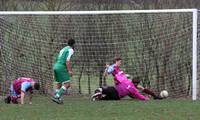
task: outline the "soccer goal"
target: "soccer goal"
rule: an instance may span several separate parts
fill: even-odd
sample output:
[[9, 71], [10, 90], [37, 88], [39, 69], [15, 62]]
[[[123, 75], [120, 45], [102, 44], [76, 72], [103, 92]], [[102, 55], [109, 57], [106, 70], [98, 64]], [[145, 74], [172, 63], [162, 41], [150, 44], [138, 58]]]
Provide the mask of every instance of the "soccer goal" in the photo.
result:
[[198, 17], [198, 9], [165, 9], [163, 10], [124, 10], [102, 11], [42, 11], [12, 12], [4, 11], [0, 12], [0, 94], [5, 94], [8, 90], [11, 83], [16, 77], [25, 76], [31, 77], [39, 81], [42, 86], [41, 92], [48, 93], [52, 90], [54, 80], [52, 66], [59, 51], [63, 47], [67, 45], [65, 41], [69, 38], [74, 38], [76, 42], [74, 55], [71, 60], [73, 64], [72, 66], [75, 74], [72, 78], [72, 94], [78, 93], [85, 94], [91, 94], [96, 87], [104, 85], [114, 85], [111, 77], [103, 79], [104, 63], [112, 63], [113, 58], [119, 56], [124, 60], [121, 69], [127, 73], [134, 77], [139, 77], [143, 86], [153, 89], [157, 94], [162, 90], [168, 90], [170, 98], [191, 98], [196, 101], [198, 95], [199, 77], [200, 73], [198, 69], [199, 48], [197, 43]]

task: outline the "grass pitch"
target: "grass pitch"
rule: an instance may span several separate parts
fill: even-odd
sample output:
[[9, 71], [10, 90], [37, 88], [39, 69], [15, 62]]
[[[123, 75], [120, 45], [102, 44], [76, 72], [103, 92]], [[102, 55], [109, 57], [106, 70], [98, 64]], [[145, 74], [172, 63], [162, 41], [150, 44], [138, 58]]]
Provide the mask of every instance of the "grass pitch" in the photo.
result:
[[184, 100], [175, 100], [167, 99], [159, 101], [157, 100], [152, 100], [145, 102], [134, 100], [127, 99], [118, 101], [96, 101], [94, 102], [90, 101], [88, 97], [78, 96], [68, 96], [64, 98], [64, 105], [59, 105], [51, 101], [50, 96], [46, 97], [42, 96], [33, 96], [33, 104], [31, 105], [26, 104], [22, 106], [11, 104], [6, 104], [1, 100], [0, 107], [0, 120], [200, 120], [200, 101]]

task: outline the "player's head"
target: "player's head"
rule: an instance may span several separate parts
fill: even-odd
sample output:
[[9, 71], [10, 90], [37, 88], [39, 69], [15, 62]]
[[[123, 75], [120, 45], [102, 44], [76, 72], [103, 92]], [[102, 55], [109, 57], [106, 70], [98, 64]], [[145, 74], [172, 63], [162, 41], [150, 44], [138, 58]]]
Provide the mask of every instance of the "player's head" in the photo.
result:
[[123, 60], [119, 57], [117, 57], [114, 59], [114, 63], [118, 66], [122, 65], [121, 64], [121, 60]]
[[136, 77], [132, 79], [132, 83], [137, 85], [138, 84], [139, 84], [141, 80], [140, 79], [139, 77]]
[[71, 38], [69, 39], [68, 40], [68, 46], [72, 47], [73, 48], [74, 48], [75, 40]]
[[35, 82], [33, 87], [35, 88], [33, 89], [39, 90], [40, 88], [40, 84], [36, 82], [36, 84]]

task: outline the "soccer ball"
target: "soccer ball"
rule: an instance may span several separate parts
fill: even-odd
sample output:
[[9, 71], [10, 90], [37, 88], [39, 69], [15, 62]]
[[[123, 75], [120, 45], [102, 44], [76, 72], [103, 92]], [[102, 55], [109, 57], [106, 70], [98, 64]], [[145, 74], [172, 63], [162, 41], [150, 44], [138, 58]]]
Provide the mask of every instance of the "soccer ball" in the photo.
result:
[[169, 95], [167, 90], [162, 90], [160, 93], [160, 97], [165, 98], [169, 97], [167, 96]]

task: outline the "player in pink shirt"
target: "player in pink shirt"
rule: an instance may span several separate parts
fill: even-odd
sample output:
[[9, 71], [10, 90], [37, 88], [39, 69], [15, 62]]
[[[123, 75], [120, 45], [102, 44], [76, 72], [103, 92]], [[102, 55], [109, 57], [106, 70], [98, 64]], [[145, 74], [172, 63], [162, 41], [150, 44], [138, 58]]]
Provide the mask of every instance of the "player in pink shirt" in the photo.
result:
[[138, 89], [129, 88], [130, 86], [126, 83], [121, 83], [115, 86], [104, 86], [95, 90], [95, 94], [93, 96], [92, 94], [92, 98], [91, 96], [92, 100], [119, 100], [124, 97], [128, 96], [132, 97], [137, 98], [140, 100], [146, 100], [148, 99], [143, 96], [143, 95], [139, 97], [138, 94], [134, 94], [139, 91], [136, 90]]
[[[32, 78], [22, 77], [20, 77], [13, 81], [13, 84], [11, 84], [10, 91], [10, 95], [5, 98], [5, 103], [8, 103], [9, 104], [11, 100], [13, 102], [11, 103], [18, 104], [18, 98], [21, 98], [20, 101], [21, 104], [24, 104], [24, 101], [25, 93], [29, 91], [32, 95], [33, 91], [33, 89], [39, 90], [40, 86], [39, 83], [35, 82]], [[32, 104], [32, 97], [30, 94], [29, 104]]]
[[144, 96], [140, 93], [139, 92], [131, 81], [127, 79], [127, 78], [124, 72], [119, 69], [121, 68], [119, 68], [121, 64], [121, 58], [116, 58], [114, 62], [116, 62], [113, 65], [109, 66], [108, 65], [105, 71], [105, 76], [107, 76], [107, 74], [112, 74], [114, 78], [115, 88], [118, 92], [119, 98], [123, 97], [129, 94], [130, 94], [136, 98], [140, 100], [149, 100], [149, 98]]
[[[119, 100], [124, 97], [127, 96], [132, 97], [130, 98], [135, 98], [135, 94], [131, 94], [133, 93], [131, 92], [127, 89], [127, 84], [125, 83], [121, 83], [114, 86], [104, 86], [96, 89], [94, 94], [93, 94], [91, 98], [93, 101], [98, 100]], [[152, 96], [153, 98], [154, 99], [159, 100], [164, 99], [154, 93], [152, 90], [145, 88], [140, 85], [139, 86], [140, 80], [139, 78], [133, 78], [131, 81], [129, 78], [129, 82], [130, 81], [134, 84], [135, 88], [140, 90], [145, 93]], [[131, 89], [134, 90], [136, 89]]]

